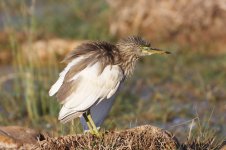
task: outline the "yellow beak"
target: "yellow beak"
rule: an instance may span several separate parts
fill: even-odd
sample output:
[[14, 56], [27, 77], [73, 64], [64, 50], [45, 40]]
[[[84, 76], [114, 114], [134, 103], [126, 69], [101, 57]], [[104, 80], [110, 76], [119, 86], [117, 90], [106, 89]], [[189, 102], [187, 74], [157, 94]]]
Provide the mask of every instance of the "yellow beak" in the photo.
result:
[[170, 52], [166, 51], [156, 48], [151, 48], [147, 50], [142, 50], [142, 53], [146, 55], [159, 54], [172, 54]]

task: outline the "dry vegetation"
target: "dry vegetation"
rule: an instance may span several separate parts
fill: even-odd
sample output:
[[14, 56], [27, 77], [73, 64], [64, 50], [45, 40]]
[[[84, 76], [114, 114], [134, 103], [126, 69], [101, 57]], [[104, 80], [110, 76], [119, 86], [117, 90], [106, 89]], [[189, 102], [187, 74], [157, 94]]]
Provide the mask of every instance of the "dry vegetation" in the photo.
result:
[[111, 16], [110, 30], [112, 34], [122, 37], [129, 34], [140, 34], [146, 36], [146, 37], [155, 41], [177, 41], [181, 44], [186, 44], [190, 43], [195, 44], [201, 44], [211, 42], [215, 42], [223, 44], [226, 42], [226, 30], [221, 30], [225, 28], [226, 20], [226, 1], [224, 0], [181, 0], [162, 1], [152, 0], [124, 0], [126, 1], [118, 0], [107, 0], [112, 9], [114, 15]]
[[155, 127], [149, 126], [141, 126], [143, 127], [139, 127], [132, 129], [120, 131], [108, 132], [102, 134], [102, 137], [99, 138], [89, 134], [83, 135], [68, 136], [55, 138], [50, 138], [38, 144], [37, 149], [82, 149], [80, 150], [89, 149], [104, 149], [111, 150], [118, 149], [116, 150], [137, 149], [151, 149], [155, 150], [160, 149], [164, 150], [165, 149], [177, 149], [179, 146], [179, 144], [175, 138], [169, 133], [165, 131]]
[[50, 137], [45, 133], [41, 134], [31, 129], [13, 126], [7, 127], [0, 127], [0, 149], [8, 148], [15, 149], [32, 149], [39, 150], [45, 149], [55, 150], [76, 149], [82, 150], [86, 149], [101, 150], [129, 150], [138, 150], [138, 149], [142, 150], [146, 149], [151, 150], [210, 150], [224, 150], [225, 142], [216, 142], [214, 138], [212, 137], [202, 142], [199, 138], [192, 140], [188, 140], [184, 143], [180, 143], [177, 138], [167, 131], [153, 126], [147, 125], [137, 127], [125, 130], [111, 131], [106, 131], [101, 133], [101, 137], [97, 137], [87, 133], [85, 134], [70, 135], [57, 137]]
[[32, 43], [32, 47], [30, 47], [30, 45], [26, 43], [23, 44], [21, 48], [22, 54], [25, 59], [28, 59], [33, 61], [38, 60], [42, 60], [43, 62], [47, 62], [48, 59], [52, 59], [50, 57], [54, 55], [61, 58], [61, 59], [70, 51], [74, 50], [74, 48], [83, 42], [85, 41], [62, 40], [64, 39], [49, 39], [47, 40], [39, 40]]

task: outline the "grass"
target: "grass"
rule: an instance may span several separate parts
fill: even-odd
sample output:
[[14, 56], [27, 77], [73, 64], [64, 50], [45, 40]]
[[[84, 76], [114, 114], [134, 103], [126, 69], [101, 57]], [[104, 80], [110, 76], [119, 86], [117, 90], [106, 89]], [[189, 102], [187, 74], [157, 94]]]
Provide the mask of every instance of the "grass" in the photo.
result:
[[[59, 5], [54, 1], [43, 2], [45, 10], [46, 18], [43, 20], [43, 15], [38, 12], [40, 8], [38, 1], [34, 1], [29, 5], [24, 1], [17, 3], [2, 1], [1, 6], [6, 15], [4, 22], [5, 26], [4, 31], [7, 31], [9, 37], [7, 47], [10, 47], [13, 57], [13, 64], [15, 72], [9, 80], [7, 75], [0, 79], [5, 79], [0, 86], [0, 125], [20, 125], [48, 131], [53, 135], [63, 135], [82, 131], [78, 119], [71, 124], [61, 125], [57, 119], [59, 110], [59, 106], [54, 97], [48, 97], [48, 90], [57, 78], [59, 73], [63, 66], [59, 64], [59, 56], [51, 55], [47, 62], [43, 63], [42, 60], [33, 60], [25, 59], [22, 53], [21, 44], [16, 35], [18, 31], [25, 33], [24, 42], [30, 45], [31, 51], [33, 42], [40, 38], [58, 37], [80, 39], [93, 39], [97, 40], [102, 39], [114, 41], [114, 37], [110, 36], [107, 28], [108, 24], [108, 9], [106, 5], [102, 0], [98, 0], [97, 3], [87, 3], [87, 1], [76, 1], [70, 0], [66, 2], [58, 1]], [[158, 45], [162, 48], [168, 49], [174, 54], [166, 57], [154, 56], [142, 59], [138, 65], [133, 77], [125, 82], [125, 86], [120, 92], [109, 116], [103, 126], [105, 129], [126, 128], [144, 124], [153, 124], [170, 130], [185, 140], [189, 134], [196, 135], [198, 129], [201, 129], [197, 121], [191, 131], [190, 126], [192, 121], [198, 115], [200, 119], [208, 118], [208, 123], [217, 135], [222, 136], [226, 135], [225, 120], [225, 102], [226, 96], [223, 90], [226, 88], [225, 71], [226, 66], [225, 59], [225, 55], [217, 54], [213, 55], [204, 51], [199, 52], [195, 50], [191, 51], [191, 47], [185, 47], [180, 50], [178, 45]], [[12, 7], [24, 21], [19, 22], [15, 25], [11, 12]], [[205, 110], [214, 110], [213, 113]], [[203, 130], [204, 133], [208, 133], [208, 130]], [[65, 6], [57, 8], [63, 4]], [[5, 88], [10, 85], [10, 89]], [[54, 5], [58, 7], [49, 7]]]
[[[18, 39], [17, 34], [22, 32], [25, 35], [22, 43], [26, 43], [31, 51], [34, 51], [32, 46], [34, 41], [43, 33], [48, 32], [48, 35], [41, 36], [44, 38], [50, 36], [54, 33], [54, 36], [62, 36], [66, 38], [87, 39], [103, 39], [104, 36], [107, 40], [113, 38], [107, 35], [107, 28], [102, 28], [107, 23], [106, 14], [106, 4], [101, 0], [97, 1], [97, 3], [89, 4], [88, 1], [69, 1], [65, 2], [59, 1], [58, 5], [53, 1], [41, 1], [43, 2], [32, 0], [30, 4], [23, 0], [15, 4], [13, 1], [1, 1], [1, 9], [5, 19], [3, 20], [4, 26], [3, 31], [8, 34], [7, 47], [11, 50], [13, 57], [13, 67], [15, 71], [15, 75], [10, 82], [9, 84], [7, 76], [2, 78], [3, 80], [1, 87], [3, 89], [0, 93], [1, 98], [0, 103], [2, 107], [1, 109], [0, 120], [2, 125], [7, 125], [17, 123], [40, 129], [53, 130], [53, 135], [58, 134], [66, 134], [70, 133], [81, 132], [81, 128], [78, 126], [78, 122], [72, 123], [68, 125], [59, 125], [57, 119], [59, 109], [59, 105], [54, 97], [49, 97], [48, 94], [49, 89], [57, 78], [58, 74], [62, 68], [59, 64], [60, 61], [56, 55], [49, 56], [47, 62], [42, 63], [42, 60], [26, 59], [23, 54], [22, 45]], [[42, 5], [45, 11], [46, 19], [43, 20], [40, 8], [38, 7]], [[7, 84], [13, 85], [10, 91], [5, 91], [4, 86]], [[56, 9], [59, 9], [59, 14], [52, 15], [56, 12]], [[16, 17], [21, 20], [17, 22], [13, 19]], [[97, 14], [94, 16], [86, 14]], [[100, 20], [96, 24], [96, 19]], [[56, 5], [56, 7], [52, 7], [52, 5]], [[58, 7], [62, 5], [64, 7]], [[67, 24], [64, 22], [70, 22]]]

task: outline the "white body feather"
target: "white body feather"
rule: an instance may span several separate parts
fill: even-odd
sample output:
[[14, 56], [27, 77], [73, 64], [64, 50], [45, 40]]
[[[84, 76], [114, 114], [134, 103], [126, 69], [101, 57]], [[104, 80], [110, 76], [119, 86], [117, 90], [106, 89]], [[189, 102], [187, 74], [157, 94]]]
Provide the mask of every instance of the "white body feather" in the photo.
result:
[[[79, 76], [79, 82], [78, 87], [71, 95], [67, 97], [59, 114], [59, 120], [64, 123], [69, 121], [77, 117], [81, 117], [83, 112], [84, 112], [92, 107], [95, 108], [95, 104], [96, 105], [102, 101], [111, 98], [115, 93], [119, 87], [121, 82], [123, 79], [123, 73], [120, 67], [116, 65], [109, 66], [111, 65], [106, 66], [101, 74], [99, 74], [100, 67], [100, 63], [98, 62], [94, 64], [94, 65], [86, 67], [86, 68], [73, 76], [71, 80], [76, 80]], [[66, 74], [72, 66], [76, 64], [81, 58], [80, 59], [76, 59], [74, 60], [70, 63], [68, 65], [60, 75], [58, 81], [54, 84], [49, 92], [50, 96], [56, 94], [59, 89], [62, 84], [63, 84], [64, 78]], [[97, 114], [101, 113], [101, 110], [99, 110]], [[91, 108], [91, 116], [92, 114], [93, 108], [92, 110]], [[105, 116], [102, 120], [107, 116], [103, 115]], [[102, 108], [97, 107], [100, 109]], [[96, 120], [100, 120], [100, 117], [99, 119]]]

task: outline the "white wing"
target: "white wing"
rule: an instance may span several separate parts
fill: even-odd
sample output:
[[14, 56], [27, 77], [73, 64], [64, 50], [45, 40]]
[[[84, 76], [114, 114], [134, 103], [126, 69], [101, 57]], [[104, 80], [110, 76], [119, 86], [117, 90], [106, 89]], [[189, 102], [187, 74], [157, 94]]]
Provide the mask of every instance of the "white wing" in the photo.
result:
[[61, 86], [62, 86], [65, 76], [70, 69], [71, 67], [75, 65], [83, 59], [85, 58], [81, 56], [82, 57], [79, 57], [70, 62], [67, 66], [59, 75], [59, 77], [55, 84], [53, 85], [52, 86], [49, 92], [49, 96], [52, 96], [57, 93]]
[[72, 79], [73, 80], [74, 80], [76, 75], [76, 80], [79, 76], [80, 81], [78, 87], [75, 92], [74, 92], [69, 96], [67, 97], [59, 115], [59, 120], [63, 121], [61, 122], [70, 121], [66, 118], [69, 116], [70, 120], [76, 117], [80, 117], [82, 113], [79, 113], [80, 116], [71, 117], [72, 115], [77, 113], [79, 112], [83, 112], [90, 108], [92, 106], [112, 96], [117, 90], [124, 76], [122, 71], [120, 67], [116, 65], [109, 66], [111, 65], [106, 66], [102, 73], [100, 75], [99, 72], [100, 63], [96, 62], [94, 65], [86, 67], [84, 70], [75, 75]]

